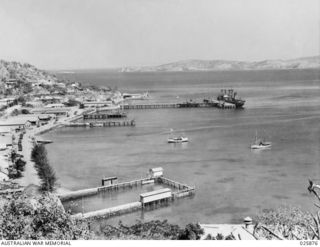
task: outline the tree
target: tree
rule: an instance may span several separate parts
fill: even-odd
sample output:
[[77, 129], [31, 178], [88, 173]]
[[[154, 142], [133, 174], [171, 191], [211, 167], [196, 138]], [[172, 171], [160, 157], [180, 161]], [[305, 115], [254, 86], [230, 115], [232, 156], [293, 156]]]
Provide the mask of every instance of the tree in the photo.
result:
[[30, 112], [26, 109], [22, 109], [21, 112], [23, 114], [30, 114]]
[[[38, 240], [43, 239], [60, 239], [58, 240], [66, 239], [70, 240], [83, 239], [88, 239], [93, 236], [90, 231], [88, 222], [83, 220], [75, 220], [70, 217], [70, 215], [65, 212], [61, 204], [60, 205], [53, 195], [49, 193], [42, 193], [44, 194], [33, 196], [35, 195], [30, 196], [23, 194], [10, 200], [5, 203], [4, 207], [0, 209], [0, 239], [14, 240], [29, 239], [34, 239]], [[33, 204], [29, 202], [33, 200]]]
[[47, 157], [47, 153], [45, 148], [44, 145], [35, 145], [31, 153], [31, 157], [34, 162], [34, 165], [38, 175], [41, 181], [41, 190], [46, 191], [52, 192], [55, 188], [55, 186], [57, 179], [55, 173], [53, 169], [50, 165]]
[[10, 153], [10, 158], [13, 163], [15, 159], [16, 159], [17, 155], [17, 154], [15, 150], [12, 150], [11, 155]]
[[24, 172], [25, 168], [26, 162], [20, 158], [18, 158], [15, 162], [15, 169], [22, 172], [23, 170]]
[[187, 240], [192, 239], [199, 240], [203, 232], [199, 224], [188, 224], [184, 230], [177, 225], [168, 223], [167, 220], [159, 221], [161, 220], [154, 220], [147, 222], [140, 222], [140, 221], [133, 225], [129, 226], [125, 225], [120, 221], [118, 227], [113, 226], [109, 225], [100, 225], [101, 230], [104, 234], [105, 238], [110, 239], [146, 239], [161, 240], [168, 239], [172, 240], [185, 239]]
[[195, 224], [189, 223], [185, 228], [185, 229], [180, 232], [178, 238], [180, 240], [199, 240], [204, 233], [204, 231], [199, 224]]
[[19, 111], [16, 109], [14, 109], [11, 113], [10, 115], [12, 116], [16, 116], [19, 115]]
[[31, 83], [30, 82], [26, 82], [23, 86], [22, 91], [24, 94], [28, 94], [28, 93], [32, 92], [33, 88]]
[[8, 172], [8, 177], [11, 179], [16, 179], [22, 177], [22, 173], [25, 169], [26, 162], [22, 159], [20, 155], [19, 155], [14, 151], [12, 151], [10, 155], [10, 159], [13, 164], [11, 165], [7, 168]]
[[20, 96], [17, 98], [17, 102], [21, 104], [25, 104], [26, 102], [26, 100], [24, 96]]
[[72, 99], [69, 99], [68, 102], [64, 103], [67, 107], [71, 107], [76, 106], [80, 104], [80, 102]]

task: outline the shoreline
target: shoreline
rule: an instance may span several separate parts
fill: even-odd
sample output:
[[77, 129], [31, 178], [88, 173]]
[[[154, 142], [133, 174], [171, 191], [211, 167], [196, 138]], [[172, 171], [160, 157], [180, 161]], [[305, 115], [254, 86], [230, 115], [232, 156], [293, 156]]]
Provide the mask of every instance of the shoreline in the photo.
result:
[[[31, 154], [34, 143], [37, 137], [50, 131], [63, 127], [67, 124], [82, 117], [83, 111], [79, 111], [79, 109], [77, 109], [79, 112], [71, 117], [65, 117], [55, 121], [53, 120], [47, 124], [37, 127], [28, 128], [24, 129], [25, 134], [21, 142], [22, 151], [16, 151], [18, 154], [23, 155], [23, 159], [26, 163], [25, 165], [25, 169], [22, 174], [23, 175], [21, 178], [13, 179], [9, 179], [8, 174], [4, 173], [5, 172], [1, 173], [3, 181], [8, 181], [21, 187], [25, 188], [30, 185], [39, 185], [40, 182], [32, 160], [31, 159]], [[9, 150], [1, 154], [1, 158], [4, 162], [1, 163], [5, 164], [1, 166], [0, 171], [2, 171], [9, 167], [11, 161], [8, 160], [11, 150]], [[17, 141], [19, 135], [21, 132], [17, 133], [11, 130], [10, 133]], [[60, 191], [68, 191], [67, 189], [61, 188], [57, 188], [57, 193]]]
[[[16, 179], [16, 182], [21, 186], [25, 188], [26, 187], [33, 184], [34, 185], [39, 185], [40, 181], [38, 177], [37, 171], [35, 170], [33, 161], [31, 159], [31, 154], [34, 144], [36, 137], [55, 129], [61, 127], [63, 127], [63, 124], [59, 123], [55, 123], [50, 126], [44, 126], [38, 127], [41, 129], [27, 130], [22, 142], [22, 153], [26, 162], [25, 170], [23, 173], [23, 177]], [[45, 127], [43, 128], [40, 127]]]

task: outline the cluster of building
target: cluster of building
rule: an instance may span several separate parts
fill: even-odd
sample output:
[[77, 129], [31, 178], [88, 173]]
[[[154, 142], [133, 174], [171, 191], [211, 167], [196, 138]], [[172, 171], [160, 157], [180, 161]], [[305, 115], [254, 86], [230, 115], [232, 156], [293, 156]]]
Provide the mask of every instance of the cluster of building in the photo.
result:
[[99, 88], [90, 86], [84, 87], [78, 82], [71, 83], [59, 81], [56, 77], [40, 71], [30, 66], [18, 64], [10, 64], [17, 67], [7, 73], [6, 77], [0, 75], [0, 182], [5, 178], [5, 164], [12, 151], [17, 152], [22, 151], [23, 145], [16, 142], [18, 136], [22, 133], [27, 132], [29, 137], [50, 129], [54, 126], [64, 125], [81, 117], [84, 113], [89, 113], [95, 110], [114, 110], [119, 109], [122, 102], [129, 99], [141, 99], [147, 97], [147, 95], [125, 94], [105, 88]]
[[[27, 94], [16, 96], [5, 97], [0, 95], [0, 108], [4, 109], [8, 107], [13, 106], [18, 97], [23, 97], [25, 101], [24, 106], [31, 108], [62, 108], [66, 106], [74, 105], [78, 104], [86, 108], [93, 107], [101, 107], [112, 106], [120, 103], [123, 99], [121, 92], [111, 92], [99, 91], [88, 88], [81, 88], [75, 83], [67, 86], [63, 84], [66, 89], [65, 91], [57, 90], [51, 92], [46, 89], [42, 88], [44, 90], [38, 90], [39, 85], [33, 85], [33, 91]], [[52, 85], [57, 86], [57, 83]], [[61, 83], [58, 83], [60, 87]]]

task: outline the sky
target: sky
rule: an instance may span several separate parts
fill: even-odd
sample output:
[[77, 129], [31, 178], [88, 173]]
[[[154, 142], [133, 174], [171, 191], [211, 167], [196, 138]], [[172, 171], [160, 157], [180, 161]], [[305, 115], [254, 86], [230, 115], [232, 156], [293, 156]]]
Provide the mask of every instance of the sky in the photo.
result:
[[136, 66], [157, 65], [187, 59], [200, 59], [213, 60], [217, 59], [232, 60], [255, 61], [270, 59], [289, 59], [299, 57], [320, 55], [320, 0], [53, 0], [0, 0], [0, 58], [5, 60], [27, 62], [43, 69], [65, 69], [110, 68], [126, 66]]

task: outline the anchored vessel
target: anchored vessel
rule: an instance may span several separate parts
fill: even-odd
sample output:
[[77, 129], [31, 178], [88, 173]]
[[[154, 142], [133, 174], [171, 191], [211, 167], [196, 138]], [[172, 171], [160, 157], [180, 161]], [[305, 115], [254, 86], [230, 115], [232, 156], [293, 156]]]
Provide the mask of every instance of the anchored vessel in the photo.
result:
[[188, 142], [188, 138], [186, 137], [182, 137], [182, 136], [180, 137], [174, 137], [168, 138], [168, 143], [179, 143]]
[[251, 145], [251, 149], [264, 149], [271, 148], [272, 144], [271, 142], [267, 142], [258, 138], [257, 136], [257, 132], [256, 131], [255, 139], [254, 143]]
[[188, 138], [181, 135], [182, 136], [174, 137], [173, 134], [174, 130], [172, 129], [170, 129], [170, 135], [168, 139], [168, 143], [179, 143], [188, 142]]
[[221, 89], [221, 93], [218, 95], [217, 99], [218, 101], [222, 101], [233, 104], [237, 107], [235, 108], [242, 108], [246, 101], [236, 97], [237, 96], [237, 92], [232, 89]]

